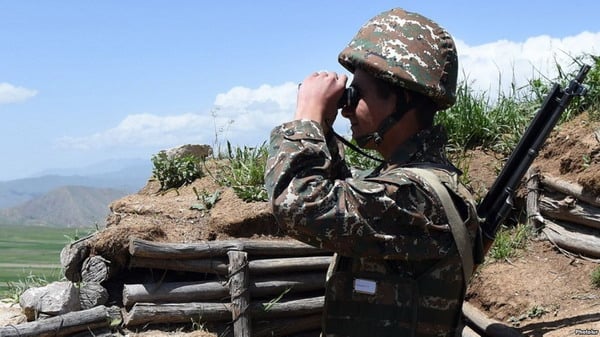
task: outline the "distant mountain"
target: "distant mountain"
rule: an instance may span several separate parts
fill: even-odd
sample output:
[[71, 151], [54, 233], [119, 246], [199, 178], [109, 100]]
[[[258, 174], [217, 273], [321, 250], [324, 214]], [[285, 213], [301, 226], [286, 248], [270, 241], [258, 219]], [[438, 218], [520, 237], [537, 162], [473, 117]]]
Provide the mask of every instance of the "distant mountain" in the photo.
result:
[[20, 205], [0, 210], [0, 225], [41, 225], [57, 227], [93, 227], [97, 224], [103, 227], [106, 217], [109, 213], [109, 205], [114, 201], [130, 193], [129, 192], [110, 188], [97, 188], [82, 186], [63, 186], [52, 190], [45, 194], [34, 198]]
[[122, 158], [120, 159], [110, 159], [101, 161], [88, 166], [73, 168], [53, 168], [44, 170], [32, 175], [36, 177], [39, 176], [55, 175], [62, 176], [94, 176], [101, 175], [112, 172], [119, 172], [125, 169], [137, 171], [142, 170], [150, 172], [151, 168], [151, 160], [147, 159], [133, 158]]
[[17, 206], [31, 200], [42, 196], [54, 189], [64, 186], [79, 186], [114, 189], [132, 193], [136, 192], [144, 186], [152, 174], [152, 165], [150, 161], [134, 160], [106, 163], [100, 164], [96, 166], [79, 169], [65, 169], [46, 171], [44, 175], [28, 178], [0, 182], [0, 209]]

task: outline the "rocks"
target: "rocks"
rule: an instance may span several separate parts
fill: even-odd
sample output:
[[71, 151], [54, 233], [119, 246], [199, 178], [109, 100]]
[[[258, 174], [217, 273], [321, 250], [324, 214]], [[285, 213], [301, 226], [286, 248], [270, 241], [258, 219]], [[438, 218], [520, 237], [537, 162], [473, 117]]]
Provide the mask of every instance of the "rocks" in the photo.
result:
[[20, 298], [20, 304], [23, 312], [29, 321], [34, 320], [41, 316], [54, 316], [74, 311], [81, 310], [80, 301], [78, 289], [71, 282], [65, 281], [63, 282], [55, 282], [42, 287], [30, 288], [23, 292]]
[[182, 157], [190, 155], [194, 156], [199, 159], [204, 159], [211, 155], [212, 155], [212, 150], [211, 146], [207, 145], [189, 144], [185, 144], [187, 145], [182, 145], [178, 147], [166, 150], [160, 151], [165, 153], [168, 159], [174, 159], [172, 158]]
[[42, 317], [56, 316], [71, 312], [87, 309], [97, 306], [106, 304], [108, 297], [108, 293], [106, 289], [99, 284], [94, 282], [82, 283], [78, 288], [74, 283], [67, 281], [54, 282], [42, 287], [29, 288], [20, 296], [20, 304], [22, 312], [26, 316], [28, 321], [32, 321]]

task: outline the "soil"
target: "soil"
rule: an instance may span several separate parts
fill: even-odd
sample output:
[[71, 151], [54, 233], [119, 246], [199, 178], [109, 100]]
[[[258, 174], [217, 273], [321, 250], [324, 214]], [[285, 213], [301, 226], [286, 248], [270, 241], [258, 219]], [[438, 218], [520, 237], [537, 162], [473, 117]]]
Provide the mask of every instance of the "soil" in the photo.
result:
[[[568, 336], [590, 334], [600, 335], [600, 289], [591, 284], [591, 273], [599, 264], [586, 258], [566, 255], [553, 247], [543, 236], [532, 238], [525, 249], [519, 251], [517, 256], [509, 260], [494, 261], [488, 258], [475, 274], [467, 293], [467, 300], [490, 317], [516, 328], [526, 336]], [[157, 241], [184, 242], [226, 239], [236, 237], [257, 237], [275, 240], [287, 239], [285, 234], [277, 227], [266, 202], [247, 203], [239, 199], [232, 190], [220, 186], [208, 175], [182, 188], [159, 193], [159, 183], [150, 179], [146, 187], [137, 193], [115, 201], [111, 206], [112, 213], [107, 220], [107, 227], [97, 235], [94, 253], [101, 254], [115, 263], [126, 265], [126, 248], [129, 238], [133, 236]], [[600, 122], [591, 122], [588, 115], [584, 113], [575, 119], [557, 128], [549, 138], [533, 165], [541, 168], [542, 172], [583, 185], [584, 189], [596, 195], [600, 193]], [[471, 151], [469, 168], [470, 184], [477, 193], [484, 193], [499, 172], [503, 158], [480, 150]], [[156, 329], [140, 331], [129, 331], [129, 336], [217, 336], [208, 332]], [[219, 191], [221, 197], [210, 210], [198, 210], [199, 196]], [[15, 324], [15, 318], [5, 319], [0, 314], [0, 325]], [[18, 306], [0, 311], [18, 317]], [[214, 163], [208, 170], [215, 171], [220, 163]]]

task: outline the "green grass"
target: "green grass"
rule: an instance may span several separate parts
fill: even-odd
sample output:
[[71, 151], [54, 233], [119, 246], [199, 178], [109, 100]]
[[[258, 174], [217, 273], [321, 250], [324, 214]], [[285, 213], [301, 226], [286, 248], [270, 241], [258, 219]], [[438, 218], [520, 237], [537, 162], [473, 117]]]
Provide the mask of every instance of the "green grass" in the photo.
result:
[[85, 235], [91, 230], [84, 229], [53, 228], [45, 227], [8, 227], [0, 226], [0, 298], [12, 297], [11, 289], [32, 279], [43, 280], [50, 282], [58, 280], [62, 278], [60, 263], [60, 252], [64, 246], [73, 240]]
[[592, 271], [591, 276], [591, 282], [594, 287], [599, 288], [600, 288], [600, 266], [598, 266]]
[[531, 237], [532, 229], [527, 225], [523, 224], [519, 224], [515, 227], [508, 228], [506, 227], [501, 227], [497, 234], [493, 244], [490, 250], [489, 256], [496, 260], [506, 260], [511, 258], [517, 256], [519, 252], [526, 247], [528, 239]]
[[232, 188], [238, 197], [247, 202], [260, 201], [267, 201], [267, 194], [264, 185], [264, 179], [265, 169], [268, 153], [266, 142], [256, 147], [233, 147], [227, 141], [227, 165], [221, 165], [219, 168], [220, 172], [216, 176], [216, 181], [222, 186], [227, 186]]

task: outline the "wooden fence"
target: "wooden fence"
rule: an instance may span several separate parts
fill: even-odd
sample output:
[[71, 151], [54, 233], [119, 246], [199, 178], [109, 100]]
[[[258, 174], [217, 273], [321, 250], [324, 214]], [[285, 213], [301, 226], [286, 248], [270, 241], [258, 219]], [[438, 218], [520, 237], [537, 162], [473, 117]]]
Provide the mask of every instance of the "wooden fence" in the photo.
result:
[[[8, 327], [0, 328], [0, 337], [56, 336], [79, 336], [91, 333], [95, 336], [112, 336], [111, 329], [118, 325], [133, 329], [154, 324], [207, 326], [221, 336], [247, 337], [254, 336], [319, 336], [324, 299], [325, 275], [333, 255], [294, 240], [228, 240], [186, 244], [178, 243], [162, 243], [133, 239], [129, 243], [129, 270], [111, 271], [111, 262], [100, 256], [88, 256], [81, 264], [81, 273], [74, 273], [72, 265], [64, 267], [71, 270], [70, 277], [107, 286], [112, 298], [121, 298], [119, 305], [108, 307], [103, 305], [46, 319]], [[465, 301], [463, 311], [467, 325], [462, 332], [462, 336], [521, 336], [518, 331], [491, 319]], [[82, 256], [87, 246], [79, 242], [71, 245], [70, 256]], [[144, 282], [131, 282], [136, 276], [153, 275]], [[73, 258], [71, 264], [79, 264]], [[182, 273], [179, 280], [176, 273]], [[114, 294], [116, 288], [121, 294]]]
[[[298, 333], [314, 332], [317, 337], [323, 305], [325, 275], [332, 258], [331, 254], [296, 241], [246, 240], [218, 241], [190, 244], [179, 244], [159, 243], [134, 239], [130, 242], [129, 251], [131, 256], [130, 267], [158, 270], [170, 270], [209, 274], [213, 274], [218, 279], [199, 282], [158, 282], [138, 284], [125, 284], [123, 288], [124, 326], [137, 326], [150, 323], [183, 323], [201, 319], [202, 323], [209, 322], [219, 322], [232, 328], [234, 336], [286, 336]], [[228, 328], [220, 326], [219, 330]]]

